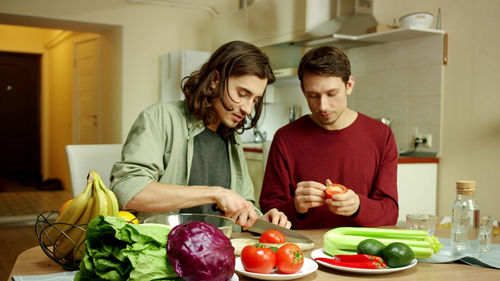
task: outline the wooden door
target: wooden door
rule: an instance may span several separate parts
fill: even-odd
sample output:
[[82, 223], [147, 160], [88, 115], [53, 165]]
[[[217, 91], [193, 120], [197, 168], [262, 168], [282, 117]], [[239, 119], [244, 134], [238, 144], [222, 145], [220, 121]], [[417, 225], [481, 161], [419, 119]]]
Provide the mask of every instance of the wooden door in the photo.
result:
[[32, 180], [41, 181], [41, 149], [40, 114], [41, 55], [35, 54], [0, 52], [0, 173], [0, 177], [19, 179], [26, 181]]
[[99, 143], [99, 127], [100, 123], [99, 82], [99, 40], [98, 37], [76, 42], [74, 46], [75, 57], [74, 70], [74, 135], [74, 144], [92, 144]]

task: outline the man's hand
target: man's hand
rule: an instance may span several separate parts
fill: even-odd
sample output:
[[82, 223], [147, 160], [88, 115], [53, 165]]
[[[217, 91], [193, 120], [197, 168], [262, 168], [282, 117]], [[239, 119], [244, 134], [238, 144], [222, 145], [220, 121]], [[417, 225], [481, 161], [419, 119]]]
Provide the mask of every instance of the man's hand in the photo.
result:
[[254, 205], [249, 201], [248, 201], [232, 190], [226, 189], [221, 187], [215, 194], [216, 203], [218, 208], [223, 212], [222, 216], [231, 217], [235, 222], [235, 223], [243, 227], [243, 229], [247, 229], [251, 227], [255, 222], [258, 218], [258, 216], [254, 209]]
[[270, 222], [276, 225], [277, 225], [290, 229], [291, 227], [291, 223], [283, 212], [278, 211], [275, 207], [261, 217], [262, 220]]
[[347, 192], [339, 194], [332, 195], [332, 199], [326, 199], [325, 202], [331, 212], [336, 214], [345, 216], [349, 216], [355, 213], [358, 209], [360, 205], [360, 201], [359, 197], [355, 192], [348, 188]]
[[258, 216], [251, 202], [247, 201], [251, 205], [251, 209], [243, 209], [232, 215], [231, 218], [236, 221], [234, 222], [238, 225], [239, 225], [245, 230], [249, 229], [256, 221], [258, 218]]
[[295, 192], [294, 200], [294, 204], [295, 208], [298, 213], [306, 213], [310, 208], [322, 206], [325, 202], [325, 193], [324, 195], [325, 186], [320, 183], [312, 181], [304, 181], [298, 183]]

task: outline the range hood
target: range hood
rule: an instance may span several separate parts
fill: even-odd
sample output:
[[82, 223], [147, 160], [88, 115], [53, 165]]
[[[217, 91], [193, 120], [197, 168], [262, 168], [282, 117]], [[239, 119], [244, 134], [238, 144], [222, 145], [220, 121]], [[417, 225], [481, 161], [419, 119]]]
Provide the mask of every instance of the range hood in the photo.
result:
[[[306, 42], [310, 45], [314, 45], [315, 40], [319, 43], [328, 39], [333, 40], [333, 34], [356, 35], [366, 34], [367, 30], [377, 25], [377, 22], [373, 16], [373, 0], [329, 0], [323, 1], [324, 5], [313, 8], [309, 4], [307, 8], [316, 9], [320, 8], [329, 9], [330, 13], [329, 19], [324, 19], [325, 11], [312, 11], [308, 12], [308, 24], [309, 28], [302, 34], [295, 38], [300, 38], [299, 41]], [[315, 16], [320, 14], [324, 16], [316, 19]]]

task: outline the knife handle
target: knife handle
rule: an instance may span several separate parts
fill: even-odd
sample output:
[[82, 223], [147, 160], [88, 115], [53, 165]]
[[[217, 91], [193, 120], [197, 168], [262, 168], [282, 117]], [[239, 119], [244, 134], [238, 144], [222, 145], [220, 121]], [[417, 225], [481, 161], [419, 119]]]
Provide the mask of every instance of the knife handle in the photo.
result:
[[217, 204], [212, 204], [212, 205], [211, 207], [214, 212], [219, 212], [223, 214], [225, 214], [225, 212], [218, 207]]

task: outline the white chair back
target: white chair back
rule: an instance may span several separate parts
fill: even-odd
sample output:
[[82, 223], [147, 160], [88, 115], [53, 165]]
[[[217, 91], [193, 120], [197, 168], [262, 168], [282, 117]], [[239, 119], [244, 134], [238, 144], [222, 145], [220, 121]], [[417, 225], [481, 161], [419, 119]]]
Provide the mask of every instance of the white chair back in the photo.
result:
[[110, 188], [110, 174], [114, 163], [121, 160], [121, 156], [122, 144], [87, 144], [85, 145], [66, 145], [65, 148], [69, 169], [73, 194], [75, 196], [81, 193], [86, 186], [87, 180], [87, 176], [90, 170], [94, 170], [98, 172], [102, 179], [106, 187]]

